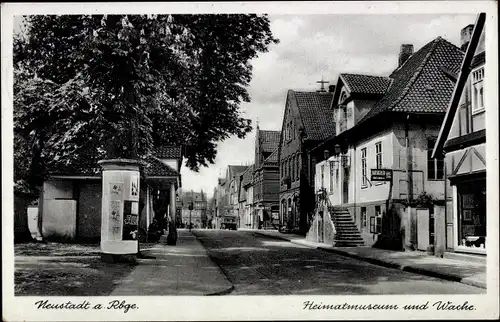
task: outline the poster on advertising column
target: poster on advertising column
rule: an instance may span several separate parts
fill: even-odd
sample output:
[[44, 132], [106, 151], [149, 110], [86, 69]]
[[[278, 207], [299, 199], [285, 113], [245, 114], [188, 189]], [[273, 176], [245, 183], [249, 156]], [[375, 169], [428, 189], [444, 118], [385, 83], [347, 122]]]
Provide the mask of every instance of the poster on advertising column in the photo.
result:
[[123, 240], [136, 240], [138, 231], [138, 218], [139, 220], [138, 211], [138, 203], [134, 201], [125, 200], [124, 202], [123, 225]]
[[122, 204], [121, 200], [111, 200], [110, 203], [110, 208], [109, 212], [110, 216], [109, 223], [109, 240], [121, 240], [121, 228], [122, 208]]
[[132, 175], [130, 178], [130, 186], [129, 195], [131, 200], [138, 200], [139, 196], [139, 176], [135, 175]]
[[123, 182], [111, 182], [109, 186], [110, 191], [109, 210], [109, 223], [108, 227], [109, 231], [109, 240], [122, 240], [122, 225], [123, 207], [122, 198], [123, 186]]

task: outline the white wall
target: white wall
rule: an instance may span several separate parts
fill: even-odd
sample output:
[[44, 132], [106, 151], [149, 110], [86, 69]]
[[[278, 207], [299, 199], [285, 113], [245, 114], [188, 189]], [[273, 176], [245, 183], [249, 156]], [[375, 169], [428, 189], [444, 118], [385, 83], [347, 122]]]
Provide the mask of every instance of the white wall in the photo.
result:
[[178, 168], [178, 161], [175, 159], [161, 159], [162, 162], [167, 165], [171, 167], [177, 171], [181, 171]]
[[[368, 202], [388, 199], [389, 187], [389, 182], [371, 182], [371, 169], [376, 169], [376, 143], [381, 142], [382, 144], [382, 168], [386, 168], [391, 169], [393, 166], [393, 147], [393, 132], [389, 130], [389, 131], [378, 134], [359, 143], [356, 148], [355, 154], [356, 162], [355, 168], [351, 167], [351, 176], [356, 172], [355, 179], [350, 181], [350, 192], [356, 190], [356, 202]], [[362, 187], [361, 149], [366, 148], [367, 185]], [[350, 196], [350, 200], [354, 201], [354, 197]]]
[[[77, 204], [76, 200], [71, 200], [73, 197], [73, 183], [68, 180], [55, 179], [45, 181], [43, 185], [43, 196], [41, 220], [42, 228], [42, 233], [45, 238], [49, 238], [53, 237], [69, 239], [74, 238], [76, 234], [76, 208]], [[55, 200], [57, 199], [67, 199], [65, 200]]]
[[49, 238], [54, 237], [68, 239], [73, 239], [76, 234], [76, 208], [77, 204], [76, 200], [62, 200], [46, 199], [43, 203], [43, 210], [42, 233], [45, 238]]

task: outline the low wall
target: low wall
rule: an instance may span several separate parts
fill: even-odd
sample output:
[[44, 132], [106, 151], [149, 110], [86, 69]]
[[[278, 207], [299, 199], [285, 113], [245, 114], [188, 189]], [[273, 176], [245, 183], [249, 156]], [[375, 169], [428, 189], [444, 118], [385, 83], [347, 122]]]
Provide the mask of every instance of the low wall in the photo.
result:
[[63, 240], [65, 241], [74, 239], [76, 234], [76, 210], [77, 204], [76, 200], [59, 200], [45, 199], [43, 205], [43, 211], [42, 234], [48, 240]]

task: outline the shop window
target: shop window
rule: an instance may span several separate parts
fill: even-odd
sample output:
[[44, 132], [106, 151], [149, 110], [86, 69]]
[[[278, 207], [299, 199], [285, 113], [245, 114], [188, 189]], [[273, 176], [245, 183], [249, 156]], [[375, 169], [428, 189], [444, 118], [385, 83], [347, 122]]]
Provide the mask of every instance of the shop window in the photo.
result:
[[366, 227], [367, 223], [367, 212], [366, 207], [361, 207], [362, 226], [362, 227]]
[[427, 147], [427, 176], [428, 180], [444, 180], [444, 155], [436, 158], [432, 158], [432, 152], [436, 141], [433, 139], [429, 139]]
[[458, 194], [458, 240], [459, 246], [474, 248], [484, 250], [486, 247], [486, 180], [479, 180], [471, 182], [457, 184]]

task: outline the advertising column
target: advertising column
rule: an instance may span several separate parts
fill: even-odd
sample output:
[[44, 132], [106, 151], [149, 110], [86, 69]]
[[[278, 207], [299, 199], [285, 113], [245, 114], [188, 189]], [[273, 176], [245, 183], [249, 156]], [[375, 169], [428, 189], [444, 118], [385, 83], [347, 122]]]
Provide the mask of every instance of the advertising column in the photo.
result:
[[101, 257], [103, 261], [115, 262], [124, 261], [135, 261], [138, 248], [139, 196], [140, 162], [135, 160], [121, 159], [114, 159], [112, 160], [103, 160], [99, 162], [103, 170], [102, 175], [102, 212], [101, 235]]

